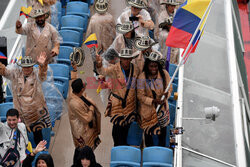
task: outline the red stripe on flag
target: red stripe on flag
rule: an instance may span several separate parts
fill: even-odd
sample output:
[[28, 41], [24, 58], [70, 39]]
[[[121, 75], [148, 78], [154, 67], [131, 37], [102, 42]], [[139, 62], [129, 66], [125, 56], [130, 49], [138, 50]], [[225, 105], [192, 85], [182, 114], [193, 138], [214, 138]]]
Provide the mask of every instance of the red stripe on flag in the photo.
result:
[[26, 14], [21, 11], [20, 12], [20, 16], [22, 16], [22, 15], [26, 17], [27, 18], [29, 18], [29, 15]]
[[89, 48], [91, 48], [95, 46], [97, 49], [98, 45], [96, 44], [91, 44], [89, 45], [85, 45]]
[[178, 29], [173, 26], [172, 26], [169, 33], [167, 38], [166, 41], [166, 45], [171, 47], [180, 48], [186, 48], [188, 44], [189, 43], [192, 36], [193, 35], [187, 32], [179, 29]]

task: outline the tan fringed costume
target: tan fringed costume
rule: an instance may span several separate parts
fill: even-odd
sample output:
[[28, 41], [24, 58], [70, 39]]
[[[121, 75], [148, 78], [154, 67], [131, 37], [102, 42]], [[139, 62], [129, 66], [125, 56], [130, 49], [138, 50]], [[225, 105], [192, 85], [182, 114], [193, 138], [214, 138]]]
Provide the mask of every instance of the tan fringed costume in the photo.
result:
[[115, 22], [113, 16], [107, 12], [104, 14], [95, 13], [91, 18], [88, 27], [86, 35], [87, 38], [90, 34], [95, 33], [97, 37], [98, 47], [98, 51], [102, 50], [103, 52], [107, 50], [112, 43], [116, 36], [115, 26]]
[[[121, 68], [120, 62], [114, 65], [110, 65], [110, 66], [106, 68], [102, 67], [97, 69], [100, 74], [105, 76], [108, 75], [111, 79], [112, 87], [111, 92], [112, 90], [112, 93], [110, 97], [112, 104], [111, 112], [106, 114], [111, 117], [111, 121], [113, 124], [117, 124], [121, 126], [126, 125], [130, 123], [135, 119], [136, 101], [136, 78], [137, 80], [139, 70], [138, 70], [137, 66], [132, 63], [131, 64], [130, 68], [130, 72], [128, 80], [128, 82], [132, 76], [132, 82], [131, 87], [126, 100], [126, 106], [124, 109], [122, 106], [122, 101], [115, 97], [113, 94], [117, 95], [123, 98], [125, 97], [127, 86], [124, 75]], [[131, 74], [132, 70], [132, 64], [133, 64], [134, 71], [133, 75]]]
[[20, 28], [18, 29], [16, 29], [16, 33], [24, 35], [27, 35], [26, 50], [26, 55], [31, 56], [34, 61], [37, 62], [37, 55], [41, 55], [39, 54], [43, 51], [47, 52], [46, 53], [47, 56], [48, 54], [48, 58], [49, 62], [52, 61], [51, 52], [53, 50], [57, 53], [59, 53], [59, 49], [60, 45], [59, 42], [58, 33], [56, 29], [50, 24], [47, 22], [45, 22], [45, 25], [41, 33], [35, 22], [31, 22], [33, 23], [28, 23]]
[[[101, 132], [101, 114], [96, 106], [96, 105], [91, 99], [87, 97], [85, 93], [82, 95], [92, 104], [89, 106], [79, 97], [70, 91], [69, 97], [68, 100], [68, 106], [69, 110], [68, 112], [71, 128], [71, 132], [72, 134], [75, 147], [83, 147], [86, 145], [90, 147], [94, 150], [100, 143], [101, 142], [98, 136]], [[71, 73], [72, 79], [76, 79], [77, 77], [76, 71]], [[93, 126], [92, 128], [88, 125], [92, 122]]]
[[39, 70], [33, 67], [33, 71], [30, 76], [25, 78], [21, 68], [17, 67], [10, 68], [10, 66], [5, 67], [2, 63], [0, 66], [0, 75], [2, 75], [8, 79], [12, 81], [12, 86], [13, 98], [14, 108], [20, 112], [20, 118], [25, 124], [28, 130], [33, 132], [41, 129], [51, 127], [50, 116], [46, 104], [42, 89], [42, 82], [46, 80], [47, 76], [47, 64], [43, 66], [39, 66]]
[[[139, 99], [140, 103], [139, 107], [140, 121], [139, 120], [140, 125], [146, 134], [154, 135], [159, 134], [161, 126], [159, 125], [155, 107], [152, 103], [154, 98], [153, 99], [153, 94], [151, 90], [155, 91], [156, 95], [156, 98], [160, 99], [164, 92], [163, 83], [161, 76], [159, 71], [156, 80], [150, 80], [150, 84], [146, 83], [145, 72], [144, 72], [139, 76], [137, 84], [137, 98]], [[165, 99], [166, 105], [163, 106], [160, 113], [161, 119], [164, 120], [164, 125], [160, 125], [165, 128], [168, 124], [169, 122], [169, 111], [168, 100], [166, 100], [170, 97], [172, 90], [172, 86], [171, 86], [168, 92], [168, 97]], [[170, 77], [167, 71], [164, 70], [166, 82], [166, 88], [170, 81]]]

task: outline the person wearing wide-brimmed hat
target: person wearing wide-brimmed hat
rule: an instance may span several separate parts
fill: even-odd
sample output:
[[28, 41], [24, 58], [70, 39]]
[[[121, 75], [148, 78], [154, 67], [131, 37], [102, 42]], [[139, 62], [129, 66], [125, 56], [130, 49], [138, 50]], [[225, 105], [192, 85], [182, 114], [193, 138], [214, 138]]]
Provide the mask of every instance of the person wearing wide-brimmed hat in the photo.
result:
[[117, 24], [116, 27], [116, 31], [118, 34], [110, 47], [110, 48], [114, 48], [116, 51], [116, 52], [120, 53], [123, 48], [127, 48], [132, 49], [132, 52], [135, 52], [136, 50], [133, 45], [134, 40], [136, 36], [135, 31], [135, 29], [132, 22], [130, 21], [119, 24]]
[[94, 4], [94, 8], [96, 12], [90, 19], [86, 35], [87, 38], [90, 34], [95, 33], [97, 37], [98, 47], [97, 49], [99, 53], [100, 51], [105, 52], [109, 47], [112, 43], [116, 36], [115, 29], [115, 21], [113, 17], [110, 13], [106, 12], [108, 11], [108, 4], [109, 6], [108, 0], [96, 0]]
[[132, 54], [132, 50], [127, 48], [123, 48], [119, 56], [121, 61], [113, 65], [111, 65], [105, 69], [102, 65], [102, 59], [98, 54], [96, 57], [97, 62], [96, 65], [98, 72], [102, 75], [111, 77], [112, 88], [111, 89], [111, 94], [109, 98], [110, 101], [107, 108], [105, 115], [111, 117], [111, 121], [113, 124], [112, 137], [113, 135], [114, 146], [123, 145], [127, 145], [127, 140], [128, 130], [132, 121], [134, 121], [136, 116], [135, 112], [136, 108], [136, 81], [138, 74], [138, 70], [135, 64], [130, 62], [136, 57]]
[[153, 39], [148, 36], [144, 36], [140, 37], [137, 37], [134, 41], [134, 46], [138, 51], [133, 54], [138, 55], [138, 56], [135, 60], [135, 64], [137, 64], [139, 71], [139, 73], [142, 73], [144, 65], [145, 59], [146, 58], [149, 56], [152, 51], [154, 51], [158, 50], [158, 44]]
[[150, 14], [144, 9], [147, 7], [145, 2], [143, 1], [145, 0], [126, 0], [127, 2], [131, 7], [127, 9], [121, 14], [117, 20], [117, 24], [121, 24], [125, 22], [132, 21], [135, 27], [140, 26], [134, 31], [140, 36], [147, 35], [149, 34], [149, 30], [151, 30], [154, 28], [154, 24], [150, 16]]
[[156, 40], [157, 39], [158, 41], [159, 37], [159, 24], [162, 23], [162, 22], [170, 17], [174, 17], [176, 12], [176, 7], [179, 3], [176, 2], [176, 0], [160, 0], [160, 4], [162, 7], [162, 9], [158, 16], [157, 20], [156, 18], [155, 30], [154, 35]]
[[8, 79], [12, 82], [12, 91], [14, 107], [16, 109], [19, 111], [21, 120], [23, 121], [26, 126], [28, 131], [34, 133], [34, 139], [36, 144], [43, 140], [42, 133], [42, 128], [47, 128], [51, 127], [51, 123], [49, 114], [45, 100], [42, 88], [42, 82], [47, 80], [47, 68], [46, 53], [42, 52], [37, 58], [37, 62], [40, 66], [37, 68], [32, 67], [36, 64], [30, 56], [26, 56], [22, 57], [21, 62], [18, 66], [14, 65], [9, 65], [6, 67], [0, 63], [0, 74]]
[[22, 26], [22, 24], [18, 19], [16, 22], [16, 33], [24, 35], [27, 35], [26, 48], [25, 55], [27, 55], [31, 56], [34, 62], [37, 62], [37, 55], [38, 55], [43, 51], [45, 51], [48, 59], [49, 59], [49, 62], [52, 62], [54, 57], [59, 54], [59, 49], [60, 45], [59, 36], [57, 31], [50, 23], [46, 22], [46, 19], [48, 15], [49, 14], [42, 9], [35, 9], [34, 13], [31, 17], [35, 19], [35, 22], [31, 22], [26, 24], [27, 25]]
[[[48, 22], [51, 22], [51, 18], [49, 16], [51, 15], [49, 15], [51, 12], [51, 6], [55, 4], [57, 0], [42, 0], [43, 4], [37, 0], [26, 0], [28, 8], [30, 5], [33, 9], [30, 14], [31, 15], [33, 15], [35, 11], [35, 9], [41, 9], [45, 11], [45, 12], [49, 14], [47, 16], [48, 18]], [[28, 18], [28, 22], [33, 22], [34, 20], [32, 18]]]
[[167, 71], [168, 71], [169, 63], [174, 64], [178, 64], [179, 62], [179, 48], [167, 47], [165, 42], [166, 42], [167, 37], [173, 22], [173, 17], [169, 17], [161, 20], [163, 21], [159, 22], [159, 38], [160, 50], [163, 55], [165, 60], [166, 60], [166, 64], [165, 66]]
[[[146, 59], [143, 71], [144, 72], [139, 75], [137, 83], [137, 97], [139, 101], [139, 109], [138, 109], [140, 117], [139, 123], [144, 131], [145, 138], [145, 142], [146, 146], [153, 146], [153, 135], [157, 135], [159, 143], [159, 146], [165, 147], [166, 135], [166, 127], [169, 123], [169, 113], [168, 98], [170, 97], [172, 90], [172, 86], [166, 94], [164, 92], [170, 81], [170, 77], [167, 71], [163, 69], [163, 68], [160, 62], [163, 56], [158, 52], [153, 51]], [[160, 112], [156, 114], [156, 108], [158, 104], [164, 104]], [[167, 97], [161, 102], [161, 96], [164, 95]]]

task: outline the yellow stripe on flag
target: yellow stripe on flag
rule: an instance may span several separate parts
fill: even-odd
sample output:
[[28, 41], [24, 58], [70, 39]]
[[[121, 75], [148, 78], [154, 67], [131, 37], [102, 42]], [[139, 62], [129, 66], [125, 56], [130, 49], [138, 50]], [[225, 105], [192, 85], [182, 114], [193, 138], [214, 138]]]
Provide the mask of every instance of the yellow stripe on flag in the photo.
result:
[[42, 5], [43, 7], [43, 0], [38, 0]]
[[28, 8], [24, 7], [21, 7], [21, 12], [25, 13], [25, 14], [29, 15], [30, 11], [31, 13], [32, 7], [30, 5]]
[[95, 33], [91, 34], [85, 41], [84, 44], [90, 41], [97, 41], [97, 38]]
[[205, 12], [211, 1], [212, 0], [188, 0], [186, 5], [182, 7], [184, 9], [192, 13], [201, 19]]

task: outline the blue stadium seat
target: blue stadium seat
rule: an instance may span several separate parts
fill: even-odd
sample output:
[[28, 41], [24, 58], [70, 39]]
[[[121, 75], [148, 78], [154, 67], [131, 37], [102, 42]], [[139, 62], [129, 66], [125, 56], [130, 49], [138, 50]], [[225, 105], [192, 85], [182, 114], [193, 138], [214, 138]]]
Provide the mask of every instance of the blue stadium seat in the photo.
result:
[[63, 95], [63, 89], [64, 89], [62, 84], [56, 83], [54, 83], [55, 86], [62, 95]]
[[1, 122], [6, 122], [6, 114], [9, 109], [13, 108], [13, 103], [12, 102], [8, 102], [6, 103], [1, 103], [0, 106], [0, 114]]
[[61, 46], [60, 48], [59, 55], [57, 57], [57, 63], [69, 65], [67, 66], [71, 66], [71, 62], [69, 56], [70, 58], [70, 54], [73, 52], [73, 48], [68, 46]]
[[88, 16], [89, 18], [90, 14], [90, 11], [88, 3], [83, 2], [79, 1], [75, 1], [67, 3], [67, 8], [66, 15], [78, 15], [83, 17]]
[[39, 155], [44, 154], [49, 154], [49, 152], [47, 151], [42, 151], [38, 153], [37, 153], [32, 163], [32, 167], [35, 167], [37, 165], [35, 163]]
[[13, 102], [13, 98], [11, 90], [8, 84], [6, 87], [6, 91], [5, 102]]
[[170, 116], [170, 120], [169, 124], [172, 125], [174, 125], [175, 121], [176, 109], [176, 105], [175, 105], [171, 103], [169, 103], [169, 108]]
[[59, 11], [61, 14], [62, 10], [62, 3], [59, 1], [57, 1], [55, 5], [58, 13]]
[[141, 156], [141, 152], [140, 149], [134, 147], [128, 146], [116, 146], [118, 147], [113, 147], [111, 151], [111, 158], [110, 167], [140, 167]]
[[81, 45], [79, 44], [80, 38], [80, 33], [76, 31], [72, 30], [60, 30], [59, 33], [62, 37], [63, 39], [63, 43], [60, 45], [65, 46], [69, 46], [78, 47]]
[[170, 149], [164, 147], [160, 147], [154, 146], [152, 147], [150, 147], [144, 148], [143, 153], [143, 167], [172, 167], [173, 155], [173, 151]]
[[80, 33], [80, 38], [79, 43], [82, 44], [83, 36], [83, 32], [84, 32], [87, 30], [83, 28], [86, 26], [84, 25], [87, 21], [86, 19], [80, 16], [74, 15], [66, 15], [61, 18], [61, 29], [64, 30], [72, 30], [76, 31]]
[[[169, 66], [169, 75], [172, 76], [173, 76], [174, 73], [177, 67], [177, 65], [173, 64], [170, 63]], [[175, 77], [179, 78], [178, 77], [178, 72]]]
[[[43, 139], [47, 141], [46, 148], [49, 149], [51, 137], [50, 133], [51, 135], [51, 128], [43, 128], [42, 131]], [[34, 140], [34, 136], [33, 132], [29, 132], [27, 131], [28, 138], [32, 145], [32, 148], [36, 148], [36, 145]]]
[[127, 140], [128, 145], [139, 146], [140, 146], [140, 145], [142, 141], [143, 130], [140, 128], [137, 122], [132, 122], [129, 129], [128, 133]]
[[64, 85], [63, 86], [63, 97], [66, 99], [67, 98], [69, 82], [69, 66], [62, 64], [51, 64], [48, 66], [52, 69], [53, 73], [54, 82], [60, 84]]

